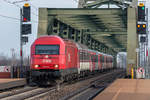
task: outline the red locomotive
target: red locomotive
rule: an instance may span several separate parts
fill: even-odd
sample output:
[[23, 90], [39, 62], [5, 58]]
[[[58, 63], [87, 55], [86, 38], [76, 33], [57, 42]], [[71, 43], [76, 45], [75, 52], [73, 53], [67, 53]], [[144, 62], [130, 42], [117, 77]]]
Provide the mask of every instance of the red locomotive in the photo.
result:
[[92, 50], [87, 49], [85, 46], [78, 44], [70, 40], [64, 39], [63, 39], [58, 36], [50, 35], [52, 36], [44, 36], [37, 39], [35, 41], [32, 45], [31, 48], [31, 67], [30, 65], [31, 71], [31, 77], [34, 82], [40, 82], [38, 83], [45, 82], [43, 83], [48, 82], [59, 80], [62, 79], [66, 81], [79, 77], [87, 75], [93, 73], [108, 69], [113, 68], [113, 57], [110, 55], [105, 54]]

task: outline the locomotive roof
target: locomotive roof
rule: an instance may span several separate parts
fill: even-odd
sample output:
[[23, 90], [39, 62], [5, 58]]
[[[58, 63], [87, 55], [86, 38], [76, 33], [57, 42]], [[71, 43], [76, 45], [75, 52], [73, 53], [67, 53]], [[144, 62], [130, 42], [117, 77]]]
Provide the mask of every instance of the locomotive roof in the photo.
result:
[[64, 39], [56, 35], [44, 35], [40, 37], [40, 38], [44, 37], [42, 38], [49, 38], [47, 37], [53, 38], [57, 38], [62, 40]]

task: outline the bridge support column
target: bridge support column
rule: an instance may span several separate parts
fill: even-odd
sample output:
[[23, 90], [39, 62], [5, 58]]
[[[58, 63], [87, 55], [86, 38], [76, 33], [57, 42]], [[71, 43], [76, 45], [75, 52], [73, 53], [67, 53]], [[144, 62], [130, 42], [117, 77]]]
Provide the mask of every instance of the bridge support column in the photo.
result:
[[47, 35], [47, 31], [48, 27], [47, 28], [48, 24], [48, 18], [47, 14], [48, 14], [46, 7], [45, 9], [39, 9], [39, 22], [38, 33], [38, 37], [42, 35]]
[[138, 46], [138, 36], [136, 32], [136, 8], [128, 8], [128, 22], [127, 37], [127, 70], [126, 68], [127, 72], [127, 75], [131, 75], [131, 68], [133, 68], [131, 67], [136, 68], [137, 58], [136, 51], [135, 51]]

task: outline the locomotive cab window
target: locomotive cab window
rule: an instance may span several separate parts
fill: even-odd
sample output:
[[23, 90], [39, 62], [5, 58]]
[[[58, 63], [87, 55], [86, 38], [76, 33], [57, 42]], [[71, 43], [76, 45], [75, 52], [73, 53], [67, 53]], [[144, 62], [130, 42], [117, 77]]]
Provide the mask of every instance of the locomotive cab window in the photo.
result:
[[42, 54], [55, 55], [59, 55], [59, 47], [60, 49], [59, 45], [36, 45], [35, 50], [35, 54]]

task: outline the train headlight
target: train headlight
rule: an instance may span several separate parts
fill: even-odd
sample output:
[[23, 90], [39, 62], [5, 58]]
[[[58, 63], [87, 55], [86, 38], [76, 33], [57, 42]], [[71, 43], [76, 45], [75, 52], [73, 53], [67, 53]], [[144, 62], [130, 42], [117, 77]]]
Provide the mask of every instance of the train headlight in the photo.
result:
[[35, 68], [38, 68], [39, 66], [40, 65], [35, 65]]
[[57, 68], [60, 66], [56, 65], [53, 67]]

